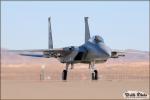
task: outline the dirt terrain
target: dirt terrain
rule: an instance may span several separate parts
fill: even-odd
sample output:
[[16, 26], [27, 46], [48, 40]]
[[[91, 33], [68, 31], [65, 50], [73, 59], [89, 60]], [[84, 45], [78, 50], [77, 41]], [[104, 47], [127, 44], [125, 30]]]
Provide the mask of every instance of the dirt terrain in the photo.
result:
[[[99, 72], [99, 81], [91, 81], [90, 70], [88, 69], [88, 65], [84, 64], [78, 64], [74, 65], [74, 70], [69, 70], [68, 77], [68, 81], [62, 81], [61, 78], [62, 71], [65, 65], [66, 64], [62, 64], [57, 60], [52, 58], [48, 59], [44, 58], [38, 58], [38, 59], [30, 57], [23, 57], [14, 53], [10, 52], [9, 53], [6, 49], [2, 49], [1, 52], [1, 98], [4, 99], [72, 99], [110, 99], [123, 99], [123, 93], [126, 91], [142, 91], [149, 94], [149, 57], [149, 52], [134, 50], [126, 50], [126, 57], [117, 59], [110, 59], [105, 63], [96, 65]], [[46, 65], [44, 70], [45, 74], [45, 80], [40, 80], [41, 66]]]

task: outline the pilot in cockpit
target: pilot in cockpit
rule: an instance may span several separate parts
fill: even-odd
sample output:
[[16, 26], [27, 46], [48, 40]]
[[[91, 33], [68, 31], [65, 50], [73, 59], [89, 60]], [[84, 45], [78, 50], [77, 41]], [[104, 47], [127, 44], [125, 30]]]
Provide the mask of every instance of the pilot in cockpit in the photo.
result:
[[95, 38], [94, 39], [96, 43], [100, 43], [100, 42], [104, 43], [104, 42], [103, 38], [97, 35], [93, 37]]

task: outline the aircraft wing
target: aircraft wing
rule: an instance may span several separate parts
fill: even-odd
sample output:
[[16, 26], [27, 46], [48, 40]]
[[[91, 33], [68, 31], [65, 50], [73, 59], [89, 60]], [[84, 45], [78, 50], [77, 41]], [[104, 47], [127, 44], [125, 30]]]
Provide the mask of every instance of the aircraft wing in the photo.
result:
[[115, 50], [111, 52], [111, 58], [117, 58], [125, 56], [125, 52], [121, 51], [120, 51]]
[[10, 52], [14, 52], [20, 55], [24, 56], [39, 57], [48, 58], [53, 57], [57, 58], [58, 57], [63, 57], [71, 53], [71, 50], [66, 50], [65, 48], [62, 48], [58, 49], [46, 49], [32, 50], [10, 50]]

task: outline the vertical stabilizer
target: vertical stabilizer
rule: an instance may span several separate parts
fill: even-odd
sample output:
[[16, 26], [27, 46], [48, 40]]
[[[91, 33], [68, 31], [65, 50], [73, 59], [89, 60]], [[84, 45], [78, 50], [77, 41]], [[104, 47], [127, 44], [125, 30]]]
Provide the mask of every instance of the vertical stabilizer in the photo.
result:
[[52, 36], [51, 23], [51, 17], [49, 17], [48, 20], [48, 49], [53, 49], [53, 43]]
[[90, 32], [88, 22], [88, 17], [84, 17], [85, 23], [85, 42], [87, 42], [89, 40], [90, 36]]

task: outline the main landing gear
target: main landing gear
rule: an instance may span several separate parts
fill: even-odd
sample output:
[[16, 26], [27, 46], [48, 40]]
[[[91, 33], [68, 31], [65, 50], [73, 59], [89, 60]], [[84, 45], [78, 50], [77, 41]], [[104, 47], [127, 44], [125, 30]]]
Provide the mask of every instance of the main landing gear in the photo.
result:
[[67, 80], [67, 70], [63, 70], [62, 75], [62, 80]]
[[67, 80], [67, 76], [69, 64], [67, 63], [65, 68], [62, 73], [62, 80]]
[[[94, 61], [89, 64], [89, 68], [91, 71], [91, 79], [94, 80], [98, 80], [98, 70], [96, 70], [95, 66], [95, 62]], [[69, 65], [69, 63], [66, 63], [65, 69], [63, 70], [62, 75], [62, 80], [67, 80], [67, 76]], [[73, 69], [73, 64], [71, 64], [71, 69]]]
[[91, 62], [89, 65], [89, 67], [91, 71], [91, 79], [94, 80], [98, 80], [98, 70], [96, 70], [95, 66], [95, 62]]

